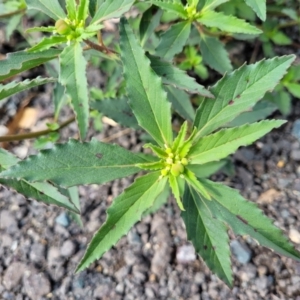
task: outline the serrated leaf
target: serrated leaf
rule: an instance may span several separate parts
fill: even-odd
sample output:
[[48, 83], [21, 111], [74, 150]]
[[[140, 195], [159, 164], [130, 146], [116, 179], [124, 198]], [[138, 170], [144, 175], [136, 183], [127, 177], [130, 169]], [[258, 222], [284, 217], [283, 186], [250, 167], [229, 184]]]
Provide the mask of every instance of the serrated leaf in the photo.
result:
[[152, 56], [153, 55], [148, 55], [151, 62], [151, 67], [157, 75], [162, 77], [163, 83], [167, 85], [170, 85], [179, 89], [183, 89], [187, 92], [194, 94], [198, 94], [210, 98], [215, 97], [207, 90], [201, 85], [196, 82], [195, 78], [191, 77], [185, 72], [175, 66], [169, 62], [162, 60], [158, 57]]
[[261, 100], [253, 107], [251, 111], [249, 111], [242, 113], [229, 123], [225, 125], [227, 126], [225, 127], [235, 127], [243, 125], [247, 123], [253, 123], [258, 121], [264, 119], [273, 113], [277, 108], [275, 104], [268, 101]]
[[223, 160], [209, 162], [204, 164], [199, 165], [195, 164], [188, 164], [186, 167], [195, 174], [196, 177], [201, 178], [205, 178], [209, 177], [220, 170], [222, 168], [228, 163], [228, 160], [226, 159], [221, 159]]
[[271, 94], [270, 92], [269, 94], [265, 96], [266, 99], [273, 102], [277, 106], [279, 110], [283, 115], [287, 115], [291, 113], [292, 105], [292, 100], [291, 96], [287, 91], [283, 90]]
[[163, 89], [161, 79], [153, 71], [150, 66], [150, 61], [145, 55], [143, 50], [137, 41], [129, 25], [125, 19], [121, 19], [120, 34], [121, 38], [120, 42], [121, 52], [121, 56], [124, 67], [124, 73], [129, 100], [129, 103], [138, 121], [140, 126], [144, 128], [155, 140], [161, 147], [165, 144], [170, 145], [172, 141], [171, 114], [170, 104], [167, 100], [165, 91]]
[[176, 200], [177, 204], [180, 209], [180, 210], [184, 211], [185, 210], [182, 202], [181, 199], [180, 191], [178, 181], [177, 183], [178, 176], [174, 176], [170, 174], [168, 177], [169, 177], [169, 184], [171, 188], [173, 194]]
[[246, 66], [245, 65], [231, 73], [226, 75], [219, 81], [210, 90], [215, 97], [215, 100], [208, 99], [204, 99], [197, 110], [194, 124], [198, 129], [197, 138], [201, 137], [208, 134], [229, 122], [242, 112], [254, 106], [264, 95], [268, 91], [272, 90], [283, 76], [295, 58], [293, 55], [289, 55], [261, 61], [255, 64]]
[[155, 5], [168, 12], [177, 14], [179, 16], [184, 19], [187, 18], [187, 13], [184, 8], [182, 4], [175, 1], [167, 0], [150, 0], [149, 2]]
[[65, 0], [67, 13], [68, 14], [68, 18], [72, 20], [76, 20], [76, 0]]
[[107, 211], [107, 220], [95, 235], [89, 245], [83, 258], [77, 267], [76, 272], [82, 271], [86, 268], [93, 262], [98, 259], [119, 240], [122, 236], [126, 234], [134, 224], [140, 220], [143, 213], [152, 206], [155, 200], [163, 190], [166, 184], [167, 180], [166, 178], [158, 180], [159, 172], [154, 172], [139, 178], [120, 195], [116, 198], [111, 206]]
[[244, 20], [236, 18], [235, 16], [227, 15], [221, 12], [209, 11], [207, 11], [200, 17], [197, 20], [201, 23], [208, 27], [215, 27], [223, 31], [228, 32], [235, 33], [252, 34], [256, 35], [262, 33], [262, 31], [246, 22]]
[[33, 87], [53, 82], [57, 81], [56, 80], [55, 78], [43, 78], [39, 76], [39, 77], [36, 78], [32, 80], [27, 79], [23, 81], [19, 82], [14, 81], [9, 83], [5, 85], [0, 84], [0, 101], [14, 94], [18, 93], [27, 89], [33, 88]]
[[89, 0], [80, 0], [80, 1], [77, 8], [77, 20], [80, 21], [85, 21], [88, 16], [89, 8]]
[[224, 129], [217, 132], [217, 133], [206, 136], [198, 140], [198, 142], [192, 146], [189, 152], [188, 157], [190, 164], [202, 164], [213, 161], [216, 161], [226, 157], [230, 154], [234, 153], [240, 146], [245, 146], [250, 144], [264, 135], [273, 129], [279, 127], [287, 121], [281, 120], [265, 120], [260, 122], [251, 124], [246, 124], [242, 126], [228, 129]]
[[56, 50], [52, 49], [50, 50], [44, 51], [37, 53], [29, 53], [26, 51], [20, 51], [12, 53], [7, 54], [6, 59], [0, 60], [0, 81], [2, 81], [22, 72], [35, 67], [57, 57], [60, 54], [61, 50]]
[[48, 150], [42, 150], [39, 155], [29, 157], [15, 166], [3, 172], [0, 176], [11, 178], [23, 178], [29, 181], [38, 181], [49, 180], [64, 187], [68, 187], [81, 184], [104, 183], [119, 178], [125, 177], [141, 171], [135, 164], [149, 162], [144, 156], [138, 155], [131, 152], [116, 145], [107, 144], [93, 140], [88, 143], [81, 143], [75, 140], [72, 140], [65, 144], [59, 144]]
[[26, 197], [31, 198], [44, 203], [48, 205], [54, 205], [65, 208], [75, 213], [79, 213], [77, 209], [74, 205], [68, 198], [60, 193], [55, 187], [50, 184], [46, 182], [40, 182], [30, 183], [23, 179], [19, 180], [15, 179], [4, 179], [0, 178], [0, 183], [12, 188]]
[[34, 9], [39, 10], [46, 14], [50, 17], [55, 20], [62, 19], [66, 18], [66, 15], [64, 11], [57, 0], [53, 0], [49, 1], [50, 0], [25, 0], [27, 5], [28, 9]]
[[253, 10], [262, 21], [265, 21], [266, 19], [266, 0], [244, 0], [247, 5], [253, 9]]
[[36, 32], [48, 32], [52, 33], [56, 30], [55, 26], [49, 26], [45, 27], [41, 26], [39, 27], [32, 27], [26, 30], [27, 33]]
[[130, 9], [134, 2], [134, 0], [107, 0], [99, 6], [91, 22], [92, 23], [97, 23], [102, 22], [105, 20], [113, 18], [118, 18], [120, 17]]
[[[199, 11], [202, 7], [202, 11], [212, 10], [218, 6], [224, 3], [230, 1], [228, 0], [204, 0], [206, 1], [199, 1], [197, 8]], [[204, 5], [203, 3], [204, 2]]]
[[132, 111], [132, 110], [128, 104], [128, 99], [125, 97], [123, 97], [119, 99], [106, 99], [99, 101], [92, 101], [91, 104], [91, 108], [97, 110], [106, 116], [112, 119], [121, 125], [128, 127], [135, 128], [133, 129], [138, 129], [140, 128], [138, 124], [137, 120]]
[[214, 215], [218, 219], [227, 223], [231, 227], [235, 234], [243, 235], [249, 235], [256, 240], [263, 246], [267, 247], [282, 255], [289, 257], [298, 261], [300, 261], [300, 254], [289, 242], [280, 229], [276, 227], [272, 224], [272, 220], [265, 216], [261, 210], [253, 203], [246, 200], [235, 190], [221, 184], [210, 181], [209, 180], [201, 179], [202, 183], [212, 196], [214, 200], [205, 202]]
[[98, 1], [96, 0], [90, 0], [89, 3], [89, 10], [91, 17], [94, 17], [97, 7]]
[[6, 169], [18, 163], [19, 159], [9, 152], [1, 148], [0, 149], [0, 168], [2, 169]]
[[67, 195], [78, 211], [78, 213], [70, 212], [69, 214], [72, 220], [73, 219], [82, 229], [83, 227], [83, 223], [81, 217], [81, 212], [79, 194], [78, 187], [76, 186], [72, 187], [71, 187], [66, 190]]
[[[42, 182], [34, 183], [30, 183], [25, 180], [9, 179], [0, 178], [0, 184], [10, 187], [22, 194], [26, 197], [32, 198], [45, 203], [46, 204], [51, 204], [68, 209], [69, 210], [78, 213], [78, 210], [70, 200], [59, 192], [55, 187], [48, 183], [40, 183]], [[0, 172], [5, 170], [5, 169], [15, 165], [19, 162], [19, 159], [12, 154], [5, 150], [0, 148]]]
[[207, 200], [211, 200], [211, 196], [210, 195], [205, 188], [201, 182], [196, 178], [195, 174], [188, 169], [187, 169], [183, 175], [186, 182], [186, 183], [194, 189]]
[[290, 93], [296, 98], [300, 99], [300, 84], [298, 83], [289, 82], [285, 84], [285, 86]]
[[174, 55], [175, 55], [181, 52], [189, 36], [191, 28], [191, 24], [188, 20], [183, 22], [179, 22], [174, 25], [170, 25], [172, 26], [165, 32], [161, 35], [161, 39], [159, 44], [156, 50], [155, 55], [165, 58], [166, 60], [170, 60], [173, 59]]
[[40, 42], [27, 50], [28, 53], [38, 52], [42, 51], [47, 50], [53, 46], [54, 46], [58, 45], [62, 43], [66, 43], [68, 41], [66, 36], [54, 35], [49, 37], [44, 37]]
[[165, 204], [166, 204], [170, 195], [170, 189], [168, 185], [165, 185], [165, 187], [162, 192], [155, 200], [152, 206], [143, 213], [143, 217], [156, 212], [157, 211]]
[[188, 120], [193, 121], [195, 117], [195, 111], [192, 105], [190, 100], [190, 96], [185, 92], [181, 90], [177, 90], [176, 88], [170, 86], [165, 88], [168, 94], [168, 99], [172, 104], [173, 109], [183, 118]]
[[86, 67], [87, 63], [83, 55], [83, 50], [79, 42], [75, 42], [70, 45], [64, 48], [64, 49], [60, 56], [60, 61], [61, 69], [59, 78], [59, 82], [66, 87], [66, 92], [71, 98], [71, 103], [73, 107], [76, 117], [80, 133], [81, 139], [84, 139], [86, 135], [88, 127], [89, 109], [89, 101], [87, 80], [86, 73]]
[[178, 134], [174, 140], [172, 146], [172, 153], [177, 153], [177, 151], [184, 143], [188, 128], [188, 124], [186, 120], [181, 126], [180, 130], [179, 130]]
[[205, 35], [201, 35], [200, 44], [200, 49], [204, 62], [213, 69], [214, 69], [220, 73], [223, 74], [228, 71], [232, 70], [232, 66], [228, 56], [228, 54], [224, 47], [223, 43], [216, 38]]
[[144, 46], [149, 37], [152, 35], [156, 27], [159, 25], [161, 17], [164, 11], [160, 10], [156, 11], [152, 5], [151, 7], [144, 12], [141, 19], [139, 27], [140, 41], [142, 46]]
[[188, 238], [193, 244], [197, 253], [202, 257], [204, 261], [211, 270], [214, 273], [230, 287], [232, 284], [232, 275], [230, 257], [230, 253], [229, 240], [226, 226], [220, 221], [214, 218], [205, 203], [212, 201], [207, 201], [192, 188], [186, 186], [183, 201], [185, 209], [181, 214], [185, 224]]

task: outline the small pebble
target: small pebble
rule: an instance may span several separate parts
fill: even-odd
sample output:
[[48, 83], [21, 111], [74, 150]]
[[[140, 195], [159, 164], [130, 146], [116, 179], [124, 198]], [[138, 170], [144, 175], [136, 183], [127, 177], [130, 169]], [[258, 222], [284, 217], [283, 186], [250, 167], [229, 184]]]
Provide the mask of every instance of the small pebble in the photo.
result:
[[291, 155], [290, 155], [292, 159], [296, 161], [300, 161], [300, 150], [292, 150], [291, 153]]
[[252, 256], [250, 249], [244, 244], [242, 244], [238, 241], [237, 240], [233, 240], [230, 244], [232, 251], [234, 255], [240, 263], [245, 264], [249, 262]]
[[293, 125], [293, 127], [291, 132], [294, 137], [296, 137], [300, 142], [300, 119], [299, 119], [295, 121]]
[[70, 257], [75, 253], [76, 247], [74, 243], [70, 240], [68, 240], [64, 242], [60, 250], [60, 254], [65, 257]]
[[185, 245], [181, 246], [177, 249], [176, 258], [178, 262], [179, 263], [183, 263], [181, 264], [192, 262], [195, 260], [196, 260], [196, 256], [194, 247], [191, 245]]
[[289, 236], [291, 240], [295, 243], [300, 244], [300, 232], [297, 230], [293, 228], [291, 228], [289, 232]]
[[65, 212], [64, 212], [60, 214], [55, 220], [56, 223], [62, 226], [67, 227], [69, 226], [70, 222], [69, 218]]

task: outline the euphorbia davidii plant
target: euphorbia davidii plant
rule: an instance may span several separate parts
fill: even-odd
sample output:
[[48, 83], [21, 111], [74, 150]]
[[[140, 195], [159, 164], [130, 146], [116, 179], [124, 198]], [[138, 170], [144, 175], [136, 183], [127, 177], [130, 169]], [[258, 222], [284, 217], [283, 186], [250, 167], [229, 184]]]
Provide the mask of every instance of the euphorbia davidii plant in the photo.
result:
[[[132, 122], [147, 132], [152, 139], [152, 143], [145, 144], [144, 148], [150, 148], [153, 154], [133, 153], [117, 145], [106, 144], [93, 139], [90, 143], [71, 140], [67, 143], [55, 145], [52, 149], [45, 150], [20, 162], [13, 156], [4, 150], [0, 150], [0, 183], [10, 186], [22, 193], [48, 203], [59, 205], [79, 214], [79, 204], [72, 195], [74, 186], [81, 184], [100, 184], [137, 173], [143, 170], [146, 174], [139, 177], [115, 199], [107, 212], [107, 220], [94, 236], [77, 268], [77, 272], [81, 271], [98, 259], [138, 222], [146, 212], [158, 206], [166, 190], [170, 190], [182, 212], [182, 217], [185, 223], [188, 237], [194, 245], [197, 252], [211, 269], [228, 285], [232, 286], [232, 272], [230, 266], [230, 251], [227, 229], [231, 228], [235, 234], [250, 235], [261, 244], [295, 260], [300, 260], [300, 254], [254, 203], [246, 201], [237, 191], [222, 184], [201, 178], [201, 171], [210, 163], [222, 160], [242, 146], [250, 144], [270, 131], [286, 122], [281, 120], [268, 120], [230, 128], [225, 127], [240, 114], [253, 106], [263, 97], [266, 92], [273, 89], [295, 59], [293, 55], [264, 60], [252, 65], [245, 65], [226, 75], [208, 90], [192, 81], [185, 73], [175, 68], [172, 64], [152, 55], [146, 55], [127, 20], [123, 18], [120, 23], [120, 54], [127, 94], [120, 102], [123, 108], [133, 113]], [[51, 50], [36, 52], [37, 48], [46, 45], [44, 41], [30, 49], [27, 59], [33, 64], [37, 64], [38, 59], [46, 61], [58, 55], [61, 55], [62, 68], [60, 82], [65, 85], [68, 93], [73, 96], [70, 90], [82, 76], [84, 69], [81, 43], [92, 32], [81, 21], [86, 19], [86, 9], [88, 1], [81, 1], [78, 7], [74, 1], [68, 0], [68, 19], [63, 19], [64, 15], [59, 16], [55, 29], [67, 45], [64, 50]], [[195, 91], [203, 96], [195, 114], [190, 114], [177, 133], [173, 133], [171, 106], [164, 85], [168, 80], [189, 89], [193, 86]], [[25, 69], [25, 64], [18, 65], [16, 60], [17, 54], [12, 54], [6, 62], [15, 58], [15, 67], [4, 62], [4, 70], [0, 76], [11, 76], [17, 67]], [[24, 89], [24, 84], [11, 83], [1, 90], [6, 95]], [[98, 23], [97, 19], [101, 14], [97, 9], [91, 22]], [[40, 84], [42, 78], [25, 84], [34, 86]], [[79, 101], [86, 97], [86, 87], [83, 88], [84, 96], [75, 95]], [[80, 127], [80, 131], [84, 136], [86, 127]], [[32, 0], [28, 3], [46, 3]], [[81, 92], [79, 83], [76, 91]], [[76, 60], [81, 61], [78, 67]], [[115, 1], [124, 3], [129, 1]], [[178, 75], [183, 81], [178, 80]]]

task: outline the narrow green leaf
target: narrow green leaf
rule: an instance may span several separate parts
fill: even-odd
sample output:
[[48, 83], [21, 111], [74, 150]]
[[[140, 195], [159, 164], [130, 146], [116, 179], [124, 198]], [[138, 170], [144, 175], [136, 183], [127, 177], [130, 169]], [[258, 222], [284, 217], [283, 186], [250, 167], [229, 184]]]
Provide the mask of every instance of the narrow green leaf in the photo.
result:
[[113, 18], [118, 18], [120, 17], [130, 9], [134, 2], [134, 0], [107, 0], [99, 6], [91, 22], [92, 23], [97, 23], [102, 22], [105, 20]]
[[0, 61], [0, 82], [22, 72], [35, 67], [48, 61], [56, 57], [60, 54], [61, 50], [56, 50], [52, 49], [50, 50], [44, 51], [37, 53], [29, 53], [26, 51], [20, 51], [12, 53], [7, 54], [6, 59]]
[[9, 179], [4, 179], [0, 178], [0, 183], [12, 188], [26, 197], [31, 198], [44, 203], [48, 205], [54, 205], [65, 208], [73, 212], [78, 213], [77, 209], [74, 205], [68, 198], [60, 193], [57, 188], [46, 182], [40, 182], [30, 183], [25, 180]]
[[221, 184], [212, 182], [212, 181], [201, 179], [201, 181], [205, 187], [213, 197], [213, 201], [207, 201], [205, 202], [212, 212], [214, 216], [218, 219], [227, 223], [231, 227], [235, 234], [243, 235], [249, 235], [259, 242], [263, 246], [267, 247], [282, 255], [289, 257], [298, 261], [300, 261], [300, 254], [289, 242], [280, 229], [274, 226], [271, 219], [267, 218], [259, 208], [253, 203], [246, 200], [235, 190]]
[[181, 126], [180, 130], [179, 130], [178, 134], [174, 140], [172, 147], [172, 152], [175, 153], [176, 153], [179, 148], [183, 145], [187, 132], [188, 128], [188, 124], [186, 120]]
[[158, 76], [162, 77], [163, 83], [166, 85], [170, 85], [179, 89], [183, 89], [187, 92], [194, 94], [198, 94], [210, 98], [215, 97], [207, 90], [201, 85], [196, 82], [195, 78], [188, 76], [186, 72], [178, 68], [169, 62], [162, 60], [158, 57], [152, 56], [153, 55], [148, 55], [151, 62], [151, 67]]
[[[32, 198], [45, 203], [46, 204], [51, 204], [68, 209], [71, 211], [78, 213], [77, 208], [71, 203], [69, 199], [60, 193], [58, 191], [55, 187], [48, 183], [30, 183], [25, 180], [9, 179], [0, 178], [0, 184], [10, 187], [22, 194], [26, 197]], [[7, 168], [11, 167], [15, 165], [19, 162], [19, 159], [7, 151], [0, 148], [0, 171], [3, 171]]]
[[228, 54], [222, 42], [217, 39], [218, 38], [208, 36], [206, 35], [202, 35], [200, 41], [200, 48], [203, 59], [206, 64], [220, 73], [223, 74], [228, 71], [232, 69], [231, 63], [229, 59]]
[[247, 5], [253, 9], [253, 10], [262, 21], [265, 21], [266, 19], [266, 0], [244, 0]]
[[55, 120], [58, 120], [59, 115], [62, 108], [66, 103], [68, 98], [65, 94], [65, 87], [60, 84], [61, 83], [57, 82], [53, 90], [52, 96], [52, 100], [54, 104], [55, 109], [54, 110], [54, 116]]
[[76, 20], [76, 0], [65, 0], [66, 4], [66, 8], [68, 16], [68, 18], [72, 20]]
[[41, 26], [42, 27], [32, 27], [26, 30], [27, 33], [36, 32], [48, 32], [52, 33], [56, 30], [55, 26], [49, 26], [45, 27]]
[[67, 17], [64, 11], [57, 0], [50, 0], [52, 1], [46, 0], [25, 0], [27, 5], [28, 9], [34, 9], [39, 10], [46, 14], [50, 17], [55, 20], [59, 19], [63, 19]]
[[155, 11], [154, 7], [152, 6], [144, 12], [140, 22], [139, 30], [140, 36], [140, 41], [142, 46], [144, 46], [149, 37], [152, 35], [156, 27], [159, 25], [161, 17], [163, 13], [163, 11], [161, 10]]
[[207, 265], [211, 270], [214, 273], [229, 286], [232, 286], [232, 276], [230, 256], [229, 237], [228, 239], [227, 229], [224, 223], [214, 218], [213, 217], [210, 211], [204, 203], [212, 201], [207, 201], [192, 188], [186, 186], [183, 198], [185, 210], [181, 214], [185, 224], [188, 238], [193, 244], [197, 253], [201, 256]]
[[177, 14], [179, 16], [184, 19], [187, 18], [187, 13], [184, 8], [182, 4], [178, 2], [170, 0], [150, 0], [150, 4], [151, 3], [155, 5], [168, 12]]
[[288, 115], [291, 113], [292, 105], [292, 99], [291, 94], [284, 90], [279, 90], [281, 91], [271, 93], [267, 93], [264, 98], [265, 99], [275, 104], [276, 106], [283, 115]]
[[196, 177], [201, 178], [205, 178], [209, 177], [217, 172], [222, 168], [228, 163], [228, 159], [224, 159], [219, 161], [214, 161], [199, 165], [195, 164], [188, 164], [186, 167], [195, 174]]
[[63, 43], [67, 43], [67, 41], [68, 41], [66, 36], [55, 35], [48, 37], [44, 37], [40, 42], [27, 50], [28, 53], [38, 52], [42, 51], [47, 50], [53, 46], [59, 45], [59, 44]]
[[0, 101], [14, 94], [18, 93], [27, 89], [33, 88], [33, 87], [49, 83], [54, 82], [57, 80], [53, 78], [43, 78], [39, 76], [39, 77], [36, 78], [32, 80], [27, 79], [23, 81], [19, 82], [13, 81], [5, 85], [0, 84]]
[[140, 129], [137, 120], [132, 111], [132, 110], [128, 104], [128, 99], [125, 97], [123, 97], [119, 99], [106, 99], [99, 101], [92, 101], [91, 104], [91, 108], [97, 110], [106, 116], [112, 119], [116, 122], [123, 126], [130, 127], [136, 129]]
[[1, 148], [0, 149], [0, 168], [2, 169], [6, 169], [18, 163], [19, 159], [9, 152]]
[[68, 46], [64, 49], [60, 56], [60, 60], [61, 70], [59, 79], [60, 83], [66, 87], [66, 93], [70, 95], [71, 99], [71, 103], [73, 107], [75, 113], [79, 128], [81, 139], [84, 139], [86, 135], [88, 127], [89, 107], [89, 100], [87, 84], [86, 71], [86, 61], [83, 55], [83, 50], [79, 42], [75, 42]]
[[164, 146], [164, 144], [170, 145], [172, 141], [171, 114], [170, 103], [167, 101], [166, 94], [163, 89], [161, 79], [153, 71], [150, 66], [150, 61], [145, 55], [142, 48], [138, 43], [129, 25], [125, 19], [122, 19], [120, 33], [121, 39], [120, 43], [121, 51], [121, 55], [124, 67], [124, 74], [126, 82], [127, 90], [129, 97], [129, 103], [141, 127], [143, 127], [155, 140], [160, 146]]
[[168, 99], [172, 104], [173, 109], [182, 117], [187, 120], [193, 121], [195, 117], [195, 111], [191, 103], [190, 96], [185, 92], [181, 90], [177, 90], [177, 89], [171, 86], [169, 86], [164, 89], [166, 90], [168, 95]]
[[170, 60], [173, 59], [174, 55], [175, 55], [181, 52], [189, 36], [191, 28], [191, 24], [188, 20], [183, 22], [179, 22], [174, 25], [173, 25], [165, 32], [161, 35], [161, 39], [156, 51], [155, 55], [165, 58], [166, 60]]
[[200, 10], [200, 7], [202, 7], [202, 11], [212, 10], [215, 9], [215, 8], [223, 3], [230, 1], [228, 0], [205, 0], [204, 3], [205, 4], [201, 4], [203, 3], [203, 1], [199, 1], [197, 9]]
[[135, 154], [116, 145], [107, 144], [99, 142], [93, 139], [90, 143], [81, 143], [75, 140], [71, 140], [65, 144], [59, 144], [48, 150], [42, 150], [39, 155], [29, 157], [15, 166], [5, 171], [0, 175], [9, 178], [23, 178], [29, 181], [38, 181], [49, 180], [58, 185], [66, 187], [82, 184], [103, 183], [119, 178], [125, 177], [141, 171], [135, 164], [149, 162], [144, 156]]
[[184, 178], [188, 184], [189, 185], [193, 188], [206, 199], [209, 200], [211, 200], [211, 196], [207, 191], [203, 185], [196, 177], [194, 173], [187, 169], [184, 174]]
[[107, 220], [95, 235], [89, 245], [83, 258], [77, 267], [76, 272], [82, 271], [86, 268], [93, 262], [98, 259], [119, 240], [122, 236], [126, 234], [134, 224], [140, 220], [143, 213], [152, 206], [155, 200], [163, 191], [167, 181], [166, 178], [158, 180], [159, 172], [154, 172], [139, 178], [120, 195], [116, 198], [111, 206], [107, 211]]
[[224, 13], [220, 12], [211, 11], [206, 11], [200, 18], [196, 19], [201, 23], [208, 27], [215, 27], [223, 31], [234, 33], [252, 34], [256, 35], [262, 33], [262, 31], [246, 22], [243, 20], [230, 15], [225, 15]]
[[165, 204], [166, 204], [170, 195], [170, 189], [168, 185], [166, 184], [164, 189], [160, 195], [156, 198], [152, 206], [143, 213], [143, 217], [156, 212], [157, 211]]
[[286, 83], [285, 86], [290, 93], [295, 97], [299, 99], [300, 99], [300, 85], [299, 83], [295, 83], [291, 82], [292, 83]]
[[97, 7], [97, 5], [98, 1], [96, 0], [90, 0], [89, 3], [89, 10], [91, 17], [94, 17]]
[[79, 4], [77, 8], [77, 20], [80, 21], [85, 21], [88, 16], [89, 10], [89, 0], [80, 0]]
[[174, 175], [169, 175], [169, 183], [173, 194], [176, 200], [177, 204], [180, 209], [180, 210], [184, 211], [185, 210], [183, 204], [181, 200], [179, 186], [177, 180], [178, 177], [172, 176]]
[[265, 119], [270, 115], [276, 110], [277, 110], [277, 106], [273, 103], [269, 101], [263, 100], [261, 100], [253, 107], [251, 111], [244, 112], [239, 115], [233, 120], [230, 123], [226, 124], [226, 127], [235, 127], [243, 125], [247, 123], [251, 124], [260, 120]]
[[250, 144], [264, 135], [273, 129], [279, 127], [287, 121], [281, 120], [265, 120], [263, 121], [251, 124], [246, 124], [240, 127], [236, 127], [228, 129], [224, 129], [217, 132], [217, 133], [206, 136], [198, 140], [198, 142], [192, 146], [189, 152], [188, 157], [190, 164], [202, 164], [213, 161], [216, 161], [226, 157], [230, 154], [234, 153], [240, 146], [245, 146]]
[[73, 219], [82, 229], [83, 227], [83, 223], [81, 218], [81, 214], [80, 201], [78, 187], [76, 186], [72, 187], [71, 187], [66, 190], [65, 190], [67, 194], [71, 201], [74, 205], [78, 211], [78, 213], [70, 212], [69, 214], [72, 220]]
[[227, 74], [210, 89], [211, 93], [216, 97], [215, 100], [208, 99], [204, 99], [196, 112], [196, 116], [194, 124], [198, 129], [197, 138], [201, 137], [210, 133], [216, 129], [224, 125], [232, 120], [241, 113], [254, 106], [264, 95], [268, 91], [272, 90], [283, 76], [295, 58], [294, 54], [288, 56], [276, 57], [272, 59], [260, 61], [252, 65], [245, 65], [231, 73]]

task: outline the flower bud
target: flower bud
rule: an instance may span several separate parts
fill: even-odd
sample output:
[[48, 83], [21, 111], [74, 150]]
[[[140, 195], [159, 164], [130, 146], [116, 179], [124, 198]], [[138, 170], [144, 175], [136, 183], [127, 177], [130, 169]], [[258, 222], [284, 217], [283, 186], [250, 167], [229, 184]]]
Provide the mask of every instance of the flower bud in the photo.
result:
[[174, 176], [179, 176], [182, 172], [183, 174], [184, 169], [183, 165], [180, 163], [175, 163], [177, 164], [173, 164], [171, 168], [171, 174]]
[[60, 34], [63, 35], [69, 34], [72, 30], [69, 26], [64, 20], [60, 19], [61, 20], [57, 20], [55, 24], [56, 31]]

